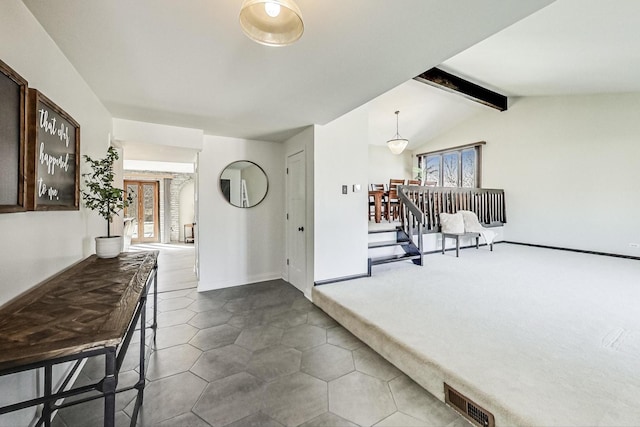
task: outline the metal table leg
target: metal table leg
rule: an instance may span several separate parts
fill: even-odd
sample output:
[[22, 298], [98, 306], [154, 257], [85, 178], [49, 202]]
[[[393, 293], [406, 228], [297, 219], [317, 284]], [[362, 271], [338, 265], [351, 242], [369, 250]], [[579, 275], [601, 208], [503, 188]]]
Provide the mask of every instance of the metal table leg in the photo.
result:
[[[52, 396], [52, 365], [46, 365], [44, 368], [44, 397], [48, 398]], [[43, 405], [43, 410], [42, 419], [43, 417], [45, 427], [51, 427], [51, 417], [52, 413], [51, 408], [52, 402], [48, 399]]]
[[102, 391], [104, 394], [104, 427], [114, 427], [115, 423], [115, 391], [117, 386], [116, 365], [116, 351], [115, 347], [110, 347], [105, 355], [105, 377], [102, 382]]

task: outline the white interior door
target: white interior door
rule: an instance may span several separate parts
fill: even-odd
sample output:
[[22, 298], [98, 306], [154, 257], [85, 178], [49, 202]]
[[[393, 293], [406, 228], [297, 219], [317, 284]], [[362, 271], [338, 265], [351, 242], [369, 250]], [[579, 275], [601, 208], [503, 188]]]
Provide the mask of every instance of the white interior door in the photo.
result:
[[199, 239], [198, 235], [199, 211], [199, 174], [198, 170], [199, 166], [199, 160], [200, 152], [196, 155], [198, 160], [194, 163], [194, 229], [193, 231], [194, 235], [195, 257], [194, 271], [198, 280], [200, 279], [199, 272]]
[[287, 162], [287, 240], [288, 274], [289, 282], [303, 292], [305, 292], [306, 264], [306, 185], [305, 162], [305, 153], [303, 151], [288, 157]]

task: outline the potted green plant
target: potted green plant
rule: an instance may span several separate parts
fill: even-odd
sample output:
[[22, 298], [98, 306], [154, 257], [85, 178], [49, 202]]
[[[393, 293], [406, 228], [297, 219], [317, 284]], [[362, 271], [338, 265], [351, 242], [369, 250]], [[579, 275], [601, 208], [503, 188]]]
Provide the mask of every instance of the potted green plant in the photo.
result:
[[85, 154], [83, 157], [93, 171], [82, 174], [86, 188], [82, 190], [82, 199], [85, 207], [95, 211], [107, 221], [107, 236], [96, 237], [96, 255], [101, 258], [114, 258], [122, 251], [122, 236], [111, 236], [111, 224], [113, 217], [132, 202], [131, 195], [126, 195], [124, 190], [113, 186], [114, 177], [113, 164], [119, 159], [118, 152], [112, 147], [108, 147], [106, 158], [95, 160]]

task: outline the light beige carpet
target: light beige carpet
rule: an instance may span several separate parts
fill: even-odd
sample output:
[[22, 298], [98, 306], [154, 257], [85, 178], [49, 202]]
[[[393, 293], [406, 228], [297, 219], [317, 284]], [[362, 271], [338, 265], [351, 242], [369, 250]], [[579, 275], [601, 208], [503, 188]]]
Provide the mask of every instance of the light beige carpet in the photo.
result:
[[640, 261], [502, 244], [490, 253], [487, 248], [462, 250], [458, 259], [451, 252], [426, 256], [424, 268], [405, 263], [374, 267], [373, 277], [315, 287], [313, 294], [314, 302], [437, 397], [444, 399], [443, 380], [484, 406], [496, 416], [497, 425], [581, 426], [640, 426]]

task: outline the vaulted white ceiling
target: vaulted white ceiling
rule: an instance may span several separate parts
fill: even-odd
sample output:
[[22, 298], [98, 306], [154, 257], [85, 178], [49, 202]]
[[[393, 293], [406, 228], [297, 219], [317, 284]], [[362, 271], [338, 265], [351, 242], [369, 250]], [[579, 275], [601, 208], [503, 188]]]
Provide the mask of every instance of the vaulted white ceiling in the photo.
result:
[[[640, 92], [640, 0], [556, 0], [555, 2], [445, 61], [438, 67], [510, 97], [531, 96], [595, 94], [604, 93]], [[392, 90], [370, 103], [371, 120], [370, 143], [382, 145], [393, 135], [395, 127], [394, 106], [401, 110], [401, 135], [410, 139], [409, 148], [417, 147], [459, 123], [482, 111], [497, 112], [468, 100], [425, 85], [410, 81]]]
[[[202, 129], [209, 134], [280, 141], [311, 124], [324, 124], [365, 103], [549, 4], [553, 0], [401, 0], [298, 0], [305, 22], [305, 32], [299, 43], [283, 48], [266, 47], [252, 42], [242, 32], [238, 24], [238, 14], [242, 0], [56, 0], [23, 0], [27, 6], [87, 82], [114, 117]], [[385, 140], [394, 134], [396, 105], [384, 106], [384, 114], [389, 114], [394, 126], [384, 130]], [[401, 121], [419, 119], [424, 115], [408, 111], [401, 112]], [[445, 124], [452, 121], [436, 114]]]
[[467, 99], [459, 95], [430, 86], [415, 80], [410, 80], [370, 101], [367, 107], [369, 112], [369, 145], [383, 145], [394, 136], [396, 129], [396, 119], [394, 111], [400, 111], [398, 123], [400, 135], [410, 141], [408, 148], [412, 149], [422, 145], [433, 138], [477, 114], [492, 109]]
[[561, 95], [634, 92], [640, 92], [640, 0], [558, 0], [549, 6], [445, 61], [442, 68], [459, 75], [467, 76], [488, 86], [498, 88], [504, 95], [519, 96]]

